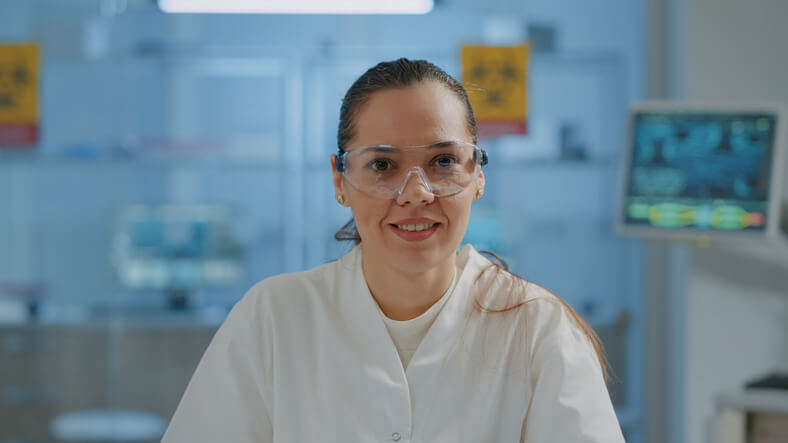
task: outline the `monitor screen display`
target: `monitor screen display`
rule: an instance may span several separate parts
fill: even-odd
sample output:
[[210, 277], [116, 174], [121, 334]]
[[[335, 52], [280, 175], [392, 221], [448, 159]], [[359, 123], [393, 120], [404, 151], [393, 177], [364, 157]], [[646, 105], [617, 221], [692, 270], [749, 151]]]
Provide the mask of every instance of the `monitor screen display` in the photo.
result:
[[192, 289], [201, 286], [232, 284], [241, 277], [243, 265], [241, 247], [234, 237], [232, 212], [225, 207], [201, 205], [167, 205], [157, 206], [129, 205], [120, 211], [115, 229], [113, 243], [113, 257], [119, 280], [125, 287], [137, 289], [169, 289], [173, 288]]
[[635, 109], [631, 115], [631, 126], [620, 218], [623, 226], [636, 229], [640, 228], [665, 232], [714, 233], [764, 233], [772, 229], [775, 193], [775, 165], [778, 149], [778, 113], [765, 110], [749, 110], [693, 109], [676, 107], [672, 109]]

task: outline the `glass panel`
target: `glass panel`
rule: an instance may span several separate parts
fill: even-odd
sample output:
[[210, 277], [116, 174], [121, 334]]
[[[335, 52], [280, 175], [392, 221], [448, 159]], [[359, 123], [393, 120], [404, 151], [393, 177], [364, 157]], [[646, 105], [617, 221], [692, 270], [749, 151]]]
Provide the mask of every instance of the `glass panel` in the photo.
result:
[[[272, 275], [309, 268], [344, 255], [352, 245], [334, 241], [334, 234], [351, 216], [350, 210], [335, 203], [329, 156], [336, 151], [336, 129], [342, 94], [361, 73], [379, 61], [398, 57], [427, 58], [459, 77], [459, 44], [479, 40], [478, 14], [465, 10], [427, 18], [452, 21], [454, 26], [438, 29], [419, 18], [337, 17], [328, 18], [188, 17], [173, 19], [130, 2], [82, 2], [77, 12], [44, 0], [14, 15], [46, 30], [42, 80], [42, 143], [32, 152], [0, 152], [0, 441], [52, 441], [67, 420], [109, 419], [103, 413], [126, 409], [143, 415], [118, 417], [157, 427], [169, 419], [207, 343], [231, 307], [255, 282]], [[625, 56], [588, 50], [571, 53], [533, 54], [529, 76], [529, 134], [478, 143], [490, 153], [485, 197], [475, 205], [466, 241], [501, 254], [518, 274], [553, 289], [589, 320], [602, 337], [619, 382], [610, 387], [628, 441], [637, 443], [641, 430], [642, 351], [637, 344], [644, 325], [639, 300], [642, 269], [640, 244], [613, 236], [612, 219], [627, 98]], [[241, 277], [230, 283], [209, 282], [214, 233], [225, 230], [240, 249]], [[140, 207], [153, 214], [142, 229], [122, 220], [129, 207]], [[115, 251], [122, 240], [141, 262], [119, 270]], [[87, 3], [130, 6], [126, 15], [102, 16]], [[117, 272], [139, 273], [140, 287], [124, 285]], [[205, 218], [190, 213], [199, 205], [215, 216]], [[167, 288], [150, 283], [160, 268]], [[99, 410], [99, 415], [67, 415]], [[139, 441], [158, 441], [158, 434]]]

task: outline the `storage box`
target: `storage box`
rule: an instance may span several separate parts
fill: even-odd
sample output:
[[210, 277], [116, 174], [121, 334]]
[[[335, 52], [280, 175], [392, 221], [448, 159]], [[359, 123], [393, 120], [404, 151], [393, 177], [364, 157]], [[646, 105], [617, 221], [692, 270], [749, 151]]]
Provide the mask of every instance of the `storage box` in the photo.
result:
[[750, 428], [748, 440], [749, 443], [784, 443], [788, 442], [788, 414], [768, 413], [751, 413], [750, 418]]

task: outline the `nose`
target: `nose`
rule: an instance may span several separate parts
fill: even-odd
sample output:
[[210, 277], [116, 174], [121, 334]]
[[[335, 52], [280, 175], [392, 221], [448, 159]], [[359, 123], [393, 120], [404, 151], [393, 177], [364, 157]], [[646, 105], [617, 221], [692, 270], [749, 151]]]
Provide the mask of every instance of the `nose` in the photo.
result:
[[422, 170], [418, 167], [414, 167], [409, 170], [399, 191], [395, 200], [399, 205], [418, 204], [429, 204], [433, 202], [435, 197], [426, 178]]

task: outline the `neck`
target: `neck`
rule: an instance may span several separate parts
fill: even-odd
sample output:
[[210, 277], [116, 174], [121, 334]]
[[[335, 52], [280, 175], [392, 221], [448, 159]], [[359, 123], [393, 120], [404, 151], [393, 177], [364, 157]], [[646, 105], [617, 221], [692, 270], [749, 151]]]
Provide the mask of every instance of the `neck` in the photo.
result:
[[440, 299], [450, 286], [454, 277], [456, 262], [456, 255], [452, 254], [449, 258], [437, 266], [421, 272], [407, 272], [392, 267], [365, 254], [362, 258], [362, 268], [366, 282], [371, 293], [385, 315], [389, 318], [400, 321], [409, 320], [419, 316]]

